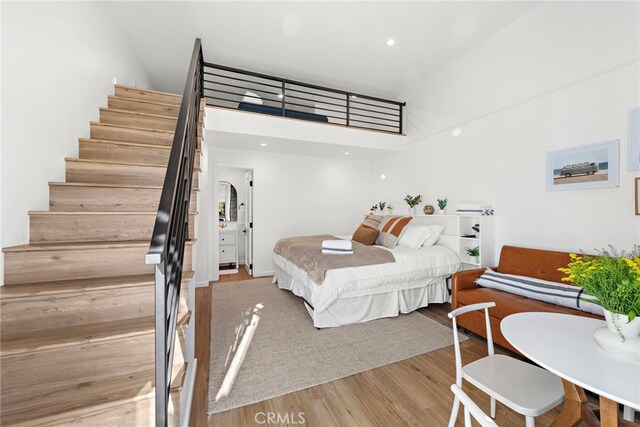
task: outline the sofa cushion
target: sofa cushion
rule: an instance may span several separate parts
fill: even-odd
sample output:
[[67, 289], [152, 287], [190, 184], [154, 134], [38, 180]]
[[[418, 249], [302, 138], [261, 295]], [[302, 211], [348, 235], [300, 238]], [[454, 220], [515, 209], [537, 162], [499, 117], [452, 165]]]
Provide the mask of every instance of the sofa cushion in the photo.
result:
[[537, 278], [499, 273], [487, 268], [485, 273], [475, 281], [482, 287], [500, 290], [509, 293], [565, 307], [597, 314], [603, 316], [604, 312], [601, 306], [585, 300], [594, 300], [594, 297], [585, 293], [581, 287], [561, 283], [542, 280]]
[[501, 251], [499, 265], [497, 270], [501, 273], [532, 277], [553, 282], [560, 282], [565, 274], [557, 270], [560, 267], [566, 267], [570, 261], [569, 253], [508, 246], [503, 246]]
[[601, 317], [593, 314], [580, 311], [516, 295], [493, 289], [482, 288], [464, 289], [457, 293], [457, 298], [458, 306], [463, 306], [485, 302], [495, 302], [497, 305], [489, 310], [490, 315], [495, 318], [502, 319], [512, 314], [526, 312], [549, 312], [579, 315], [601, 319]]

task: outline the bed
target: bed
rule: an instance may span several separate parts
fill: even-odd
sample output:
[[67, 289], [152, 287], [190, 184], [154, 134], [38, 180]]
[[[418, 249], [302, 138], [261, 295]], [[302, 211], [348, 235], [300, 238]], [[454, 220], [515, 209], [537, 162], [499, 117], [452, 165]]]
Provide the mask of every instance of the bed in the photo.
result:
[[398, 246], [392, 249], [376, 246], [379, 250], [391, 251], [396, 262], [387, 262], [380, 264], [341, 268], [327, 270], [321, 284], [314, 282], [309, 272], [295, 264], [289, 259], [274, 252], [273, 259], [275, 266], [274, 283], [302, 298], [315, 326], [319, 328], [333, 327], [362, 322], [380, 318], [397, 316], [401, 313], [408, 313], [432, 303], [445, 303], [449, 298], [446, 279], [461, 268], [460, 258], [451, 250], [438, 244], [414, 249]]
[[[238, 106], [238, 110], [248, 111], [278, 116], [283, 116], [281, 107], [275, 107], [249, 102], [240, 102]], [[329, 121], [327, 116], [318, 114], [310, 113], [287, 109], [285, 107], [285, 112], [284, 117], [320, 122], [327, 122]]]

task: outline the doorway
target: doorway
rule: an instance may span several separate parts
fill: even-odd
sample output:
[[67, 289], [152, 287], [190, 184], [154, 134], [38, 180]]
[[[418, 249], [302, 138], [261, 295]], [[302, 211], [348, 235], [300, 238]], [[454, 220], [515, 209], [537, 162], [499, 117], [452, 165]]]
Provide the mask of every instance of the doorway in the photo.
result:
[[[217, 249], [218, 255], [218, 270], [220, 276], [236, 275], [240, 278], [250, 278], [253, 274], [253, 248], [254, 244], [253, 225], [253, 170], [237, 167], [220, 166], [218, 169], [216, 186], [217, 196], [214, 200], [214, 220], [218, 229]], [[231, 277], [225, 277], [226, 281]]]

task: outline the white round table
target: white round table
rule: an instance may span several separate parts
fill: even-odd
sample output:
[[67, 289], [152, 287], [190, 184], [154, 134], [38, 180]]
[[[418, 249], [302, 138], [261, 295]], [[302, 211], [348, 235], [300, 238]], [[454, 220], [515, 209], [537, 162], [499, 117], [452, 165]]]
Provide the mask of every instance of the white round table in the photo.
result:
[[582, 408], [586, 403], [583, 388], [600, 395], [601, 425], [618, 425], [618, 402], [640, 411], [640, 362], [620, 359], [604, 351], [593, 337], [593, 331], [606, 325], [604, 321], [585, 317], [555, 313], [530, 312], [511, 315], [502, 320], [500, 327], [503, 335], [515, 348], [532, 361], [562, 378], [565, 389], [565, 405], [561, 414], [553, 425], [573, 425], [579, 422], [585, 414]]

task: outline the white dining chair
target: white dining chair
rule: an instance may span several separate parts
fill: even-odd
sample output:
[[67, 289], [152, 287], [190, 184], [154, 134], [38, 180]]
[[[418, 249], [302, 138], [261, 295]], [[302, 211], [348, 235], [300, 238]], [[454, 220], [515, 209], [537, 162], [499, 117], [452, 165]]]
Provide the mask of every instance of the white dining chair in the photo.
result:
[[452, 384], [451, 389], [456, 399], [460, 401], [464, 408], [464, 415], [465, 427], [472, 427], [471, 418], [472, 417], [483, 427], [498, 427], [494, 420], [483, 412], [463, 390], [455, 384]]
[[[508, 356], [495, 354], [492, 337], [489, 314], [489, 308], [495, 307], [495, 302], [489, 302], [463, 306], [447, 314], [453, 321], [453, 326], [456, 372], [456, 385], [461, 389], [463, 379], [472, 384], [491, 397], [490, 417], [495, 419], [496, 401], [525, 416], [526, 427], [534, 427], [536, 417], [555, 407], [563, 401], [564, 393], [561, 380], [556, 375], [536, 366]], [[488, 352], [488, 356], [463, 366], [458, 336], [456, 316], [479, 310], [484, 310]], [[454, 400], [449, 427], [453, 427], [457, 417], [460, 401], [457, 395]]]

